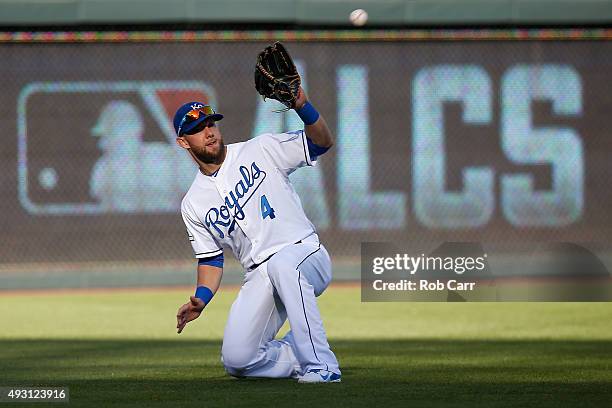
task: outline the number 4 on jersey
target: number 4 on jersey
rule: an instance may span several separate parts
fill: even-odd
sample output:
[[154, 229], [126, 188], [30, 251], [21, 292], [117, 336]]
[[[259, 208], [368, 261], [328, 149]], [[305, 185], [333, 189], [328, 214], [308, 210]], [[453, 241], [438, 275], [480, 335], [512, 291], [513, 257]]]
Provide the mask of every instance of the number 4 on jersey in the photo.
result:
[[262, 196], [261, 197], [261, 206], [262, 216], [264, 220], [268, 215], [271, 219], [275, 219], [275, 214], [274, 210], [270, 205], [265, 195], [264, 195]]

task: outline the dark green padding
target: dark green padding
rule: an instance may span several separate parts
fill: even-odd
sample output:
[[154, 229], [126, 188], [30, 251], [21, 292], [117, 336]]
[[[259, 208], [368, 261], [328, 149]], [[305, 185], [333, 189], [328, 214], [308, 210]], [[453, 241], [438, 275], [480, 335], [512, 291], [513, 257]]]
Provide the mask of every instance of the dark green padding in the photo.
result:
[[138, 23], [168, 23], [227, 22], [242, 23], [249, 22], [295, 24], [312, 24], [349, 25], [348, 15], [355, 8], [363, 8], [369, 13], [368, 25], [455, 25], [478, 24], [562, 24], [609, 23], [612, 19], [612, 0], [583, 0], [579, 1], [561, 0], [360, 0], [202, 0], [0, 0], [0, 25], [42, 25]]

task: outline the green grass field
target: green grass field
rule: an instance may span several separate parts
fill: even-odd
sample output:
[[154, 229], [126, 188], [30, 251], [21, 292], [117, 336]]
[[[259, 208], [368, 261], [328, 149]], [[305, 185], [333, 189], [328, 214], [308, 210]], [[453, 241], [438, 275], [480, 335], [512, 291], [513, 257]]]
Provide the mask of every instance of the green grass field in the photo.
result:
[[175, 312], [190, 292], [176, 290], [100, 292], [67, 294], [0, 295], [0, 385], [70, 386], [71, 406], [102, 407], [108, 406], [145, 407], [155, 406], [248, 407], [273, 406], [380, 407], [560, 407], [573, 406], [596, 407], [610, 406], [612, 397], [612, 303], [360, 303], [359, 288], [331, 287], [319, 300], [330, 340], [343, 368], [343, 382], [339, 384], [301, 385], [292, 380], [234, 379], [225, 375], [219, 359], [224, 321], [235, 292], [227, 289], [215, 298], [204, 317], [193, 323], [179, 337], [175, 332]]

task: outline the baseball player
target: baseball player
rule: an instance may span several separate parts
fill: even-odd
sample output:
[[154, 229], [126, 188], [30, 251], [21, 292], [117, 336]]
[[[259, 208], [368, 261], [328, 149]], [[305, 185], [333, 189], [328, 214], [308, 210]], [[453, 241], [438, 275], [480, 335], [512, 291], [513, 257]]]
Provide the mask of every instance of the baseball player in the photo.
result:
[[[224, 117], [204, 103], [192, 102], [182, 105], [175, 114], [174, 123], [179, 146], [187, 150], [199, 167], [199, 172], [182, 202], [181, 211], [195, 255], [198, 259], [196, 292], [189, 302], [179, 308], [177, 316], [177, 329], [180, 334], [187, 323], [199, 317], [218, 289], [223, 271], [223, 248], [230, 248], [246, 271], [244, 282], [231, 308], [224, 334], [221, 359], [227, 372], [236, 377], [298, 378], [300, 383], [317, 383], [340, 382], [341, 374], [337, 360], [328, 343], [316, 299], [331, 282], [331, 264], [329, 255], [304, 212], [299, 198], [288, 178], [289, 174], [301, 166], [315, 166], [317, 157], [325, 153], [333, 144], [333, 137], [324, 119], [309, 102], [300, 85], [294, 108], [305, 124], [304, 129], [280, 134], [264, 134], [245, 142], [226, 145], [216, 122]], [[281, 339], [274, 338], [287, 318], [292, 329]]]

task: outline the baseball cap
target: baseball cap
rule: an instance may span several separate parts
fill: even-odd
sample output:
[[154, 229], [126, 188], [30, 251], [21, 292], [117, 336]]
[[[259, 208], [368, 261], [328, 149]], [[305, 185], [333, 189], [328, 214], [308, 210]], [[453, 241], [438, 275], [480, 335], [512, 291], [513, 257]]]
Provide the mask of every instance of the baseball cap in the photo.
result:
[[[216, 121], [223, 119], [223, 115], [215, 112], [210, 105], [204, 103], [202, 102], [194, 101], [186, 103], [179, 107], [174, 116], [173, 123], [177, 136], [181, 136], [183, 134], [188, 133], [205, 120], [210, 118]], [[187, 116], [188, 113], [195, 110], [201, 112], [199, 116], [194, 120], [190, 120]], [[205, 114], [206, 110], [213, 113]], [[180, 135], [179, 132], [179, 127], [180, 129]]]

